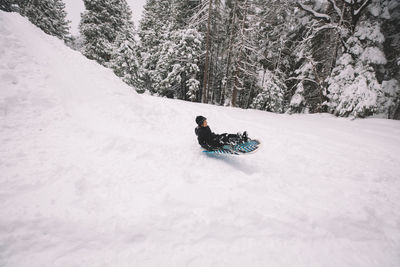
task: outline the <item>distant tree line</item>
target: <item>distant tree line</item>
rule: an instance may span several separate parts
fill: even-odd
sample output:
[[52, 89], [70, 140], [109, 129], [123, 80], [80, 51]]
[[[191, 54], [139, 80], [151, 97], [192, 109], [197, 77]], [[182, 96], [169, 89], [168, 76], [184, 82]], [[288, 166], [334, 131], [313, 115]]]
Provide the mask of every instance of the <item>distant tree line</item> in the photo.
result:
[[[364, 117], [379, 113], [398, 119], [400, 115], [400, 42], [400, 5], [397, 1], [383, 0], [329, 0], [325, 1], [309, 0], [300, 1], [288, 0], [201, 0], [148, 0], [138, 30], [139, 41], [137, 46], [138, 58], [137, 87], [158, 95], [200, 102], [263, 110], [280, 113], [317, 112], [329, 112], [339, 116]], [[186, 45], [177, 48], [182, 42]]]
[[147, 0], [142, 17], [137, 29], [133, 26], [131, 11], [125, 0], [84, 0], [85, 8], [80, 25], [80, 37], [69, 36], [64, 5], [60, 0], [4, 0], [0, 6], [4, 11], [18, 11], [46, 32], [56, 36], [77, 48], [86, 56], [111, 69], [127, 83], [140, 92], [146, 92], [154, 95], [190, 101], [262, 110], [279, 113], [329, 112], [338, 116], [366, 117], [376, 114], [383, 114], [389, 118], [400, 119], [400, 3], [395, 0], [269, 0]]

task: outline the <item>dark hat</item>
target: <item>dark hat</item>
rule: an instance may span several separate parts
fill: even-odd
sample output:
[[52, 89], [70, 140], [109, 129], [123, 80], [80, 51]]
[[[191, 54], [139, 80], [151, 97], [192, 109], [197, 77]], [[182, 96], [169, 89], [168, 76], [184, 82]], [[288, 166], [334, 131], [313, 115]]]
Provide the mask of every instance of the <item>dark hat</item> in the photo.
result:
[[201, 116], [197, 116], [195, 120], [198, 125], [201, 126], [206, 119], [205, 117]]

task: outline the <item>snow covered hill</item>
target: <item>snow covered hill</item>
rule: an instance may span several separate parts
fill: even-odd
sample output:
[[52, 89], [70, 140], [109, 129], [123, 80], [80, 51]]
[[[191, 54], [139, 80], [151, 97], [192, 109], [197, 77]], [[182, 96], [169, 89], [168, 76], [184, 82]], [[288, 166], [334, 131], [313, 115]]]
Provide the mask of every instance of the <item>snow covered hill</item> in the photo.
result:
[[[64, 46], [63, 42], [46, 35], [19, 15], [0, 12], [0, 266], [253, 266], [396, 267], [400, 265], [400, 122], [379, 119], [351, 120], [335, 118], [329, 115], [284, 115], [191, 103], [137, 94], [106, 69]], [[256, 154], [237, 157], [232, 156], [210, 157], [201, 152], [194, 135], [194, 117], [199, 114], [206, 116], [213, 131], [219, 133], [247, 130], [251, 136], [261, 140], [263, 145]]]

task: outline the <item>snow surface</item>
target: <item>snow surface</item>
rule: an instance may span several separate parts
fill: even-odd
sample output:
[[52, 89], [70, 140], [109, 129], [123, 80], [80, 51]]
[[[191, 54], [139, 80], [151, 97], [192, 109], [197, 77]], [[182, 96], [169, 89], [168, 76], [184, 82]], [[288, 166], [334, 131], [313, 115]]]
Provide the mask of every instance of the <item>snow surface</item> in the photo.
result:
[[[253, 266], [400, 267], [400, 122], [380, 119], [351, 120], [336, 118], [329, 115], [280, 115], [259, 111], [228, 108], [139, 95], [104, 68], [64, 46], [63, 42], [43, 33], [18, 15], [0, 12], [0, 266]], [[209, 157], [201, 152], [194, 135], [194, 117], [200, 114], [205, 115], [214, 132], [235, 132], [245, 130], [264, 143], [258, 152], [247, 156]]]

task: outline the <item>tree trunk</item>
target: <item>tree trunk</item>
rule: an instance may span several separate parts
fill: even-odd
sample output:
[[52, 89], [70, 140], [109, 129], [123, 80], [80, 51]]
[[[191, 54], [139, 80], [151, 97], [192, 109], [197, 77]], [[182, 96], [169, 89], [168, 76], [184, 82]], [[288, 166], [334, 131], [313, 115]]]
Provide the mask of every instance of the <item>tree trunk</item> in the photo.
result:
[[[237, 82], [238, 84], [238, 80], [239, 79], [235, 78], [235, 81], [232, 94], [231, 105], [233, 107], [237, 106], [236, 105], [237, 96], [238, 92], [237, 87], [238, 87]], [[235, 76], [236, 78], [237, 73], [237, 71]]]
[[221, 95], [222, 95], [221, 100], [221, 105], [223, 105], [225, 101], [228, 87], [229, 83], [229, 73], [232, 57], [233, 36], [233, 25], [235, 25], [236, 19], [236, 14], [235, 16], [237, 1], [235, 1], [235, 2], [232, 13], [233, 15], [231, 23], [228, 26], [228, 31], [230, 36], [229, 39], [228, 49], [227, 62], [226, 70], [225, 75], [225, 83], [223, 87]]
[[392, 119], [396, 120], [400, 120], [400, 102], [399, 100], [395, 106], [393, 114]]
[[[239, 84], [238, 78], [239, 72], [239, 68], [238, 64], [240, 64], [242, 58], [242, 54], [239, 54], [237, 60], [235, 61], [236, 63], [235, 80], [233, 87], [232, 97], [231, 101], [231, 105], [234, 107], [236, 107], [236, 103], [237, 99]], [[248, 13], [247, 7], [248, 9], [247, 5], [245, 7], [246, 7], [241, 23], [241, 25], [239, 31], [240, 37], [242, 41], [244, 36], [244, 34], [241, 32], [244, 30], [245, 24], [247, 17], [247, 11]], [[246, 0], [245, 4], [248, 4], [247, 3], [247, 0]]]
[[203, 82], [202, 102], [203, 103], [207, 103], [208, 89], [208, 76], [209, 60], [210, 40], [210, 30], [211, 18], [211, 14], [212, 0], [209, 0], [208, 21], [207, 29], [206, 42], [206, 49], [205, 62], [205, 66]]

